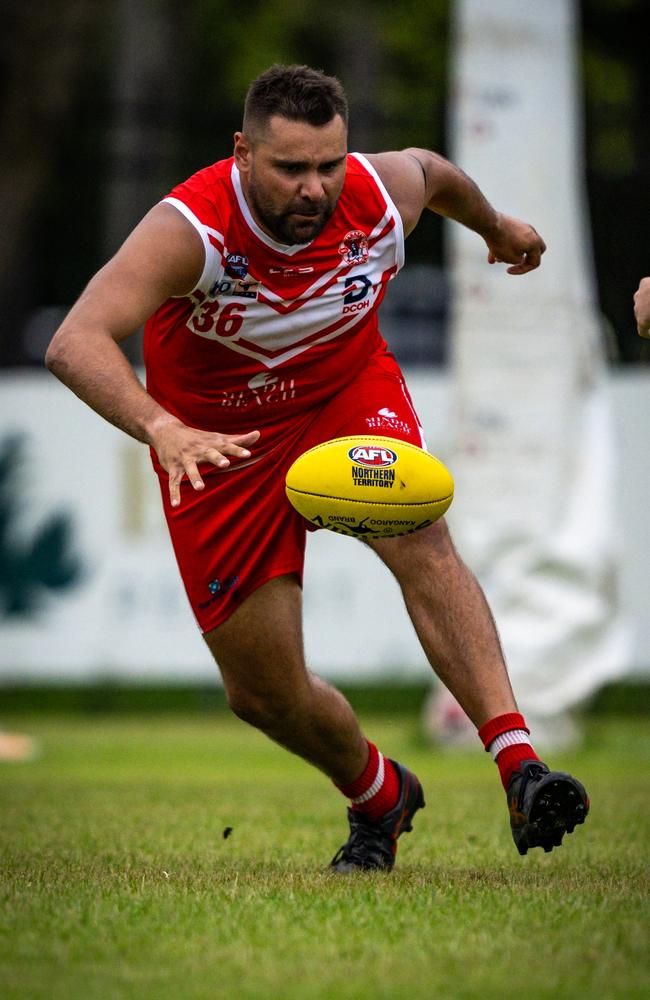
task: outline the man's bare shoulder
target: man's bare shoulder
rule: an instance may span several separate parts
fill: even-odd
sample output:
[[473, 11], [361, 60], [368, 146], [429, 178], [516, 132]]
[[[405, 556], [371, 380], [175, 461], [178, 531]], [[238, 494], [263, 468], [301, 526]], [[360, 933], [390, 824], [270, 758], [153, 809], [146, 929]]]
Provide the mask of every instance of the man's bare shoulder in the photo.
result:
[[118, 341], [133, 334], [168, 298], [186, 295], [196, 287], [204, 267], [205, 253], [200, 235], [178, 210], [168, 203], [154, 206], [135, 228], [114, 256], [95, 274], [72, 309], [66, 322], [74, 321], [84, 327], [102, 329]]
[[416, 150], [407, 149], [400, 151], [390, 151], [374, 154], [367, 154], [367, 159], [377, 172], [396, 206], [401, 216], [406, 234], [410, 233], [417, 223], [425, 206], [427, 186], [425, 170], [416, 154]]
[[161, 202], [153, 207], [134, 229], [104, 270], [108, 271], [113, 279], [118, 275], [134, 279], [155, 298], [164, 298], [186, 294], [196, 286], [202, 272], [205, 260], [205, 253], [201, 237], [194, 227], [177, 208], [167, 202]]
[[413, 180], [418, 177], [422, 186], [424, 182], [424, 170], [417, 157], [417, 149], [408, 149], [382, 152], [381, 153], [365, 154], [366, 158], [380, 174], [383, 180], [385, 176], [397, 180], [403, 177], [405, 172], [412, 175]]
[[174, 205], [167, 202], [161, 202], [153, 207], [133, 231], [120, 252], [139, 257], [142, 265], [152, 267], [161, 276], [171, 281], [174, 295], [183, 294], [193, 289], [200, 276], [205, 260], [205, 253], [202, 238], [196, 229]]

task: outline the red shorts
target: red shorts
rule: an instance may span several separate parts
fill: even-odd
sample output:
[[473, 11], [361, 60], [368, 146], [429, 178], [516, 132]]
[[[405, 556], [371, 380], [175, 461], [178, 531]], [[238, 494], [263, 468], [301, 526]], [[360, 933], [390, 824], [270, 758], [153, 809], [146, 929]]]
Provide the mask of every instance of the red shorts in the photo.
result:
[[[423, 433], [399, 368], [391, 354], [374, 355], [362, 373], [324, 404], [302, 413], [271, 432], [266, 431], [252, 450], [253, 459], [221, 472], [213, 468], [204, 474], [205, 489], [197, 493], [185, 479], [182, 484], [182, 502], [178, 508], [171, 508], [166, 474], [159, 474], [164, 508], [178, 565], [191, 605], [202, 632], [208, 632], [224, 622], [253, 591], [272, 578], [293, 573], [302, 583], [307, 523], [293, 508], [285, 495], [285, 478], [288, 468], [300, 454], [326, 440], [346, 435], [377, 434], [400, 439], [424, 447]], [[256, 449], [263, 456], [255, 460]]]

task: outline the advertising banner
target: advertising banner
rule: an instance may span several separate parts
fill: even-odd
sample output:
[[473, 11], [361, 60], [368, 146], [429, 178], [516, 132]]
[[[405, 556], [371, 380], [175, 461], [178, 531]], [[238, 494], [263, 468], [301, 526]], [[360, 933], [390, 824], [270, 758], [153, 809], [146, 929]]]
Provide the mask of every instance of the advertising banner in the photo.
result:
[[[157, 478], [152, 471], [148, 449], [107, 424], [46, 372], [5, 376], [0, 381], [0, 684], [19, 681], [120, 679], [139, 682], [163, 677], [173, 681], [216, 681], [217, 671], [199, 633], [180, 580], [162, 511]], [[309, 537], [304, 592], [306, 649], [311, 667], [330, 676], [358, 680], [385, 676], [426, 677], [429, 671], [407, 615], [397, 583], [371, 551], [359, 541], [323, 531]], [[441, 376], [414, 377], [411, 384], [422, 400], [421, 412], [431, 444], [438, 444], [446, 426], [446, 386]]]

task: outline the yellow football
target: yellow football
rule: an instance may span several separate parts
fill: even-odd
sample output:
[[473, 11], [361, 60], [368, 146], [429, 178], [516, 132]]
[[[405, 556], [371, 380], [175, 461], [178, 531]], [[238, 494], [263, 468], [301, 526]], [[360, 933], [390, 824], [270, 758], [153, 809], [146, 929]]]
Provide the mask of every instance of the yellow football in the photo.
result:
[[417, 446], [393, 438], [376, 436], [348, 436], [327, 441], [303, 453], [291, 466], [286, 477], [286, 494], [296, 510], [314, 525], [351, 536], [365, 538], [393, 537], [410, 533], [429, 525], [442, 516], [451, 504], [454, 488], [453, 478], [442, 462]]

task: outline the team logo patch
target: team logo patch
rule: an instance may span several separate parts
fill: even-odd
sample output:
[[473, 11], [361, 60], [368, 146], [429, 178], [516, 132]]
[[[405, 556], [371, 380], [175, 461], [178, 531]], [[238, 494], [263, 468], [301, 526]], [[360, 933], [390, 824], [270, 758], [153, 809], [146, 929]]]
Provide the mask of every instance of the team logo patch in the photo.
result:
[[256, 299], [260, 288], [260, 283], [251, 279], [245, 278], [234, 278], [230, 277], [217, 279], [209, 289], [209, 293], [211, 297], [216, 298], [220, 296], [231, 296], [250, 299]]
[[356, 264], [365, 264], [369, 258], [369, 249], [367, 236], [362, 231], [357, 230], [348, 232], [342, 241], [339, 247], [339, 253], [344, 258], [347, 263]]
[[209, 582], [207, 586], [211, 596], [208, 600], [199, 603], [198, 606], [202, 611], [222, 598], [225, 594], [235, 589], [239, 582], [239, 576], [233, 575], [222, 581], [219, 579], [215, 579]]
[[391, 449], [372, 445], [365, 446], [356, 446], [348, 451], [348, 456], [355, 464], [370, 468], [374, 468], [391, 466], [396, 462], [398, 457], [396, 452]]
[[231, 277], [245, 279], [248, 273], [249, 259], [246, 255], [237, 253], [229, 253], [226, 259], [225, 268], [225, 273]]

